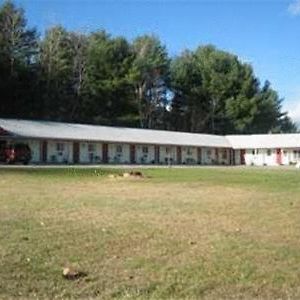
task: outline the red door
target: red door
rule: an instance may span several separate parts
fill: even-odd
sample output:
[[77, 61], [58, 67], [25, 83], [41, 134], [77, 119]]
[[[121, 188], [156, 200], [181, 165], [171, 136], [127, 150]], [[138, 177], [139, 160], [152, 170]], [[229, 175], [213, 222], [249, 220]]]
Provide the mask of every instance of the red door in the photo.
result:
[[181, 164], [182, 162], [182, 153], [181, 148], [179, 145], [177, 148], [177, 164]]
[[47, 161], [47, 141], [42, 141], [41, 144], [41, 162], [46, 163]]
[[240, 152], [240, 162], [243, 166], [245, 163], [245, 155], [246, 151], [243, 149], [241, 149]]
[[202, 149], [201, 148], [197, 148], [197, 163], [200, 164], [202, 163]]
[[135, 156], [135, 151], [136, 153], [135, 149], [135, 145], [130, 145], [130, 163], [132, 164], [136, 163]]
[[280, 165], [282, 164], [282, 154], [281, 149], [276, 149], [276, 163]]
[[103, 144], [102, 147], [102, 162], [104, 163], [108, 163], [108, 144]]
[[78, 142], [74, 142], [73, 145], [73, 163], [77, 164], [78, 162], [79, 164], [80, 150], [79, 144]]

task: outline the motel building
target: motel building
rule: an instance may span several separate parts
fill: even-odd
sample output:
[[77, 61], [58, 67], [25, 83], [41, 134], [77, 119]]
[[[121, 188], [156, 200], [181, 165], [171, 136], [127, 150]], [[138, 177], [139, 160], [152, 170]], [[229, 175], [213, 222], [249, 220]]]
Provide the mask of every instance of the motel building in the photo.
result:
[[162, 165], [242, 165], [271, 166], [296, 164], [300, 162], [300, 134], [271, 134], [249, 135], [233, 135], [225, 136], [167, 131], [102, 126], [40, 121], [35, 121], [12, 119], [0, 119], [0, 147], [5, 147], [17, 144], [27, 144], [31, 151], [31, 164], [117, 164]]

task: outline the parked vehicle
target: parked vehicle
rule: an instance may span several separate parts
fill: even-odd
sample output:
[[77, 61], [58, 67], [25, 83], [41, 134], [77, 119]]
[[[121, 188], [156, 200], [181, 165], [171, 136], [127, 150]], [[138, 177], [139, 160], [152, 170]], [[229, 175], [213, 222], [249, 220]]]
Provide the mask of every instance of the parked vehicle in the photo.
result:
[[28, 164], [32, 157], [31, 151], [28, 145], [21, 143], [17, 143], [19, 144], [14, 144], [10, 145], [2, 146], [0, 150], [0, 160], [3, 162], [10, 164], [19, 163]]

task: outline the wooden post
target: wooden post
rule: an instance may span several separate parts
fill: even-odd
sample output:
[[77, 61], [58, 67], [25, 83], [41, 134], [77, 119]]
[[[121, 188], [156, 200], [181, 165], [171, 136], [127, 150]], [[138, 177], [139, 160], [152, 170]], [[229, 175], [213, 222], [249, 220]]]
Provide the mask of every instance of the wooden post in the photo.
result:
[[233, 165], [236, 165], [236, 160], [235, 151], [236, 150], [232, 149], [233, 157]]
[[177, 146], [177, 156], [176, 154], [177, 158], [177, 164], [182, 164], [182, 151], [180, 146]]
[[216, 164], [219, 164], [219, 151], [218, 150], [220, 149], [216, 148], [215, 151], [215, 158]]

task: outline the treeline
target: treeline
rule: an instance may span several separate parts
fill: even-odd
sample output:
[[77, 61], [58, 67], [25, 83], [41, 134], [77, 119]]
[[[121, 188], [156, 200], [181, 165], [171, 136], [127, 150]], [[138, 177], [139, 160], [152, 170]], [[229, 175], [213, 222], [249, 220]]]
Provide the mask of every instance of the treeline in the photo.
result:
[[124, 126], [222, 134], [243, 133], [295, 132], [297, 128], [281, 107], [282, 100], [266, 81], [262, 86], [254, 73], [251, 65], [241, 62], [236, 55], [216, 49], [213, 45], [202, 46], [193, 51], [188, 50], [173, 59], [169, 56], [165, 47], [157, 37], [149, 35], [140, 36], [130, 42], [123, 37], [113, 37], [101, 30], [86, 34], [68, 31], [60, 25], [49, 28], [41, 39], [35, 29], [28, 28], [24, 11], [11, 2], [5, 2], [0, 8], [0, 95], [1, 101], [0, 116], [10, 118], [24, 118]]

